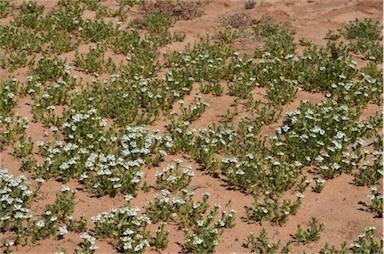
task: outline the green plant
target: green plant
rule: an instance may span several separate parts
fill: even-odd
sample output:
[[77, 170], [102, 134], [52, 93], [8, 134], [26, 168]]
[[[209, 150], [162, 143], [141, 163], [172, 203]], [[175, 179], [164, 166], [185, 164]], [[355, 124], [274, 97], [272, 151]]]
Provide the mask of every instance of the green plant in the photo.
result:
[[[355, 172], [354, 177], [355, 184], [362, 186], [367, 185], [373, 185], [379, 182], [383, 175], [383, 165], [381, 162], [383, 157], [383, 153], [381, 149], [382, 143], [383, 143], [382, 136], [378, 135], [374, 137], [373, 143], [374, 147], [374, 152], [367, 151], [369, 150], [364, 149], [363, 154], [358, 153], [359, 158], [363, 160], [363, 163], [361, 167], [358, 167], [358, 170]], [[357, 144], [356, 149], [365, 147], [365, 139], [359, 139]], [[368, 159], [368, 156], [371, 156], [371, 159]], [[381, 122], [381, 120], [378, 121]]]
[[333, 245], [330, 247], [327, 242], [320, 252], [322, 254], [347, 254], [349, 250], [345, 241], [341, 246], [341, 249], [339, 250]]
[[118, 0], [118, 3], [122, 6], [126, 6], [127, 4], [130, 8], [131, 7], [137, 3], [138, 3], [138, 0]]
[[312, 189], [312, 191], [317, 193], [321, 193], [321, 192], [324, 188], [324, 186], [325, 180], [321, 178], [317, 178], [315, 181], [315, 185]]
[[33, 73], [36, 76], [36, 80], [43, 84], [48, 81], [55, 81], [61, 77], [65, 74], [65, 61], [62, 60], [56, 56], [52, 58], [53, 57], [48, 57], [43, 55], [39, 60], [37, 63], [37, 66]]
[[[363, 140], [362, 137], [372, 135], [373, 125], [368, 121], [361, 123], [356, 122], [358, 116], [362, 113], [358, 110], [349, 108], [345, 105], [340, 105], [332, 100], [328, 100], [315, 105], [303, 100], [301, 104], [295, 112], [288, 112], [283, 126], [276, 129], [279, 136], [284, 136], [285, 141], [277, 137], [276, 141], [279, 145], [274, 150], [279, 151], [284, 150], [294, 161], [298, 161], [306, 165], [316, 164], [319, 171], [325, 178], [331, 178], [345, 171], [351, 173], [353, 169], [357, 167], [357, 163], [360, 159], [358, 155], [361, 146], [356, 148], [354, 153], [350, 154], [350, 149], [357, 140]], [[305, 148], [305, 152], [298, 152]], [[302, 128], [305, 124], [306, 128]]]
[[26, 118], [22, 118], [20, 114], [16, 114], [16, 119], [12, 119], [11, 117], [7, 117], [3, 119], [0, 123], [5, 127], [5, 129], [0, 131], [0, 136], [2, 139], [2, 143], [5, 145], [12, 144], [10, 145], [15, 145], [16, 141], [21, 139], [20, 138], [20, 137], [25, 136], [25, 132], [28, 127], [28, 121]]
[[115, 37], [119, 32], [119, 28], [116, 26], [111, 22], [107, 23], [103, 20], [100, 21], [95, 19], [96, 20], [87, 19], [83, 21], [85, 22], [78, 22], [82, 24], [78, 29], [80, 31], [84, 41], [89, 42], [99, 42], [99, 43], [107, 41], [111, 38]]
[[54, 203], [46, 205], [45, 211], [41, 219], [35, 217], [29, 225], [27, 232], [32, 238], [32, 242], [34, 243], [39, 240], [54, 236], [58, 239], [62, 239], [64, 235], [70, 231], [78, 231], [83, 228], [82, 224], [86, 223], [86, 219], [82, 214], [80, 222], [73, 221], [72, 216], [74, 209], [75, 203], [74, 201], [75, 191], [70, 191], [70, 187], [64, 186], [63, 185], [61, 193], [56, 193], [56, 198]]
[[244, 218], [245, 221], [252, 221], [261, 222], [267, 220], [281, 225], [287, 222], [289, 215], [295, 215], [298, 209], [301, 204], [301, 200], [304, 196], [301, 193], [297, 194], [297, 198], [293, 203], [291, 200], [283, 199], [281, 203], [279, 196], [272, 198], [269, 194], [264, 197], [264, 203], [259, 202], [258, 197], [255, 193], [254, 198], [255, 201], [252, 207], [245, 206], [246, 211], [246, 215]]
[[188, 229], [184, 229], [185, 235], [185, 247], [189, 252], [196, 253], [213, 253], [215, 249], [218, 244], [224, 228], [230, 228], [234, 226], [234, 211], [231, 211], [227, 216], [225, 212], [222, 213], [222, 217], [218, 222], [213, 222], [214, 217], [217, 213], [217, 211], [220, 206], [214, 205], [210, 211], [206, 219], [201, 219], [196, 221], [192, 228], [193, 231], [190, 233]]
[[360, 234], [359, 236], [359, 240], [351, 244], [351, 248], [350, 249], [354, 254], [363, 253], [381, 253], [383, 250], [383, 240], [377, 240], [374, 235], [375, 227], [365, 227], [365, 232]]
[[369, 62], [366, 66], [360, 69], [360, 80], [361, 80], [358, 84], [362, 86], [364, 88], [366, 88], [364, 92], [368, 94], [371, 100], [375, 102], [376, 104], [381, 105], [383, 104], [383, 96], [382, 98], [383, 90], [383, 82], [381, 78], [380, 77], [381, 73], [374, 62]]
[[216, 33], [216, 37], [219, 41], [223, 43], [230, 44], [234, 42], [239, 36], [237, 31], [232, 29], [231, 27], [226, 27], [226, 28], [222, 30], [218, 30]]
[[18, 157], [24, 158], [31, 154], [32, 154], [33, 146], [34, 143], [31, 136], [28, 136], [28, 141], [25, 140], [25, 136], [23, 134], [20, 138], [20, 142], [18, 146], [15, 145], [13, 146], [14, 154], [17, 158]]
[[281, 76], [277, 79], [274, 79], [268, 84], [267, 89], [267, 99], [268, 97], [270, 103], [276, 106], [277, 105], [285, 105], [291, 102], [295, 99], [297, 91], [297, 87], [294, 86], [298, 84], [298, 82], [294, 80], [290, 80], [285, 78]]
[[88, 233], [86, 232], [85, 232], [80, 236], [83, 240], [79, 245], [74, 248], [74, 253], [79, 254], [85, 253], [89, 254], [93, 254], [98, 248], [99, 247], [95, 245], [95, 242], [96, 238], [95, 238]]
[[131, 22], [131, 26], [137, 28], [144, 28], [148, 30], [149, 34], [148, 39], [153, 42], [155, 46], [163, 46], [168, 44], [172, 41], [172, 37], [168, 29], [174, 25], [174, 19], [169, 15], [164, 13], [158, 12], [151, 12], [147, 13], [143, 19], [136, 19]]
[[159, 189], [167, 189], [171, 191], [184, 189], [188, 186], [191, 181], [194, 174], [191, 170], [191, 167], [192, 166], [188, 165], [182, 168], [180, 168], [181, 160], [177, 159], [176, 161], [175, 159], [176, 167], [169, 165], [163, 169], [163, 172], [156, 172], [156, 174], [155, 174], [157, 178], [156, 183], [157, 184], [156, 188]]
[[320, 234], [324, 229], [325, 224], [323, 223], [318, 223], [317, 219], [313, 217], [309, 223], [309, 227], [305, 232], [301, 227], [299, 223], [298, 225], [298, 229], [294, 236], [293, 234], [293, 239], [298, 242], [305, 244], [312, 242], [317, 241], [320, 239]]
[[106, 71], [111, 72], [109, 73], [116, 71], [116, 65], [113, 61], [111, 57], [108, 58], [108, 60], [104, 60], [104, 56], [106, 49], [106, 47], [101, 45], [97, 45], [96, 47], [90, 47], [89, 52], [88, 54], [80, 54], [77, 50], [75, 57], [76, 57], [75, 64], [76, 66], [85, 70], [86, 72], [91, 73], [95, 73], [100, 74]]
[[[31, 220], [32, 216], [29, 212], [29, 208], [31, 203], [35, 197], [41, 186], [41, 181], [38, 185], [38, 188], [34, 191], [31, 190], [27, 181], [26, 183], [26, 177], [22, 175], [15, 178], [11, 175], [10, 175], [6, 169], [0, 169], [0, 189], [3, 190], [1, 201], [1, 206], [2, 208], [0, 212], [1, 224], [1, 230], [5, 232], [9, 231], [15, 233], [16, 237], [12, 245], [18, 245], [25, 236], [26, 236], [25, 225], [27, 223]], [[17, 199], [16, 210], [13, 204]]]
[[168, 237], [170, 233], [169, 231], [165, 231], [163, 227], [167, 224], [163, 222], [162, 222], [159, 228], [155, 231], [156, 235], [149, 240], [149, 244], [151, 245], [153, 249], [158, 250], [166, 248], [169, 242]]
[[191, 122], [198, 119], [204, 112], [209, 105], [208, 103], [202, 101], [201, 97], [200, 96], [196, 97], [195, 96], [193, 103], [192, 103], [188, 105], [184, 105], [184, 101], [179, 99], [178, 103], [180, 104], [181, 108], [181, 114], [180, 121], [187, 121]]
[[379, 40], [381, 37], [381, 33], [379, 25], [379, 22], [374, 22], [370, 19], [365, 19], [361, 22], [357, 17], [355, 20], [351, 20], [347, 26], [345, 26], [345, 30], [343, 34], [347, 39], [364, 38], [372, 40]]
[[14, 7], [14, 5], [7, 1], [1, 1], [0, 4], [0, 18], [6, 18], [10, 12], [11, 12]]
[[15, 97], [18, 92], [19, 88], [19, 84], [15, 78], [13, 78], [9, 80], [0, 81], [0, 94], [1, 98], [0, 103], [0, 121], [4, 122], [5, 118], [13, 116], [13, 110], [16, 106], [17, 104], [16, 99]]
[[134, 252], [141, 253], [151, 244], [156, 249], [161, 249], [167, 246], [169, 232], [164, 232], [164, 223], [155, 231], [156, 236], [150, 236], [150, 232], [147, 228], [147, 225], [151, 223], [150, 219], [146, 214], [140, 215], [137, 213], [141, 210], [136, 207], [131, 207], [130, 202], [132, 196], [127, 195], [126, 198], [128, 204], [119, 208], [98, 215], [92, 218], [95, 225], [96, 236], [100, 238], [113, 238], [113, 245], [120, 251], [126, 253], [130, 253]]
[[383, 195], [378, 192], [377, 189], [378, 188], [371, 186], [373, 187], [370, 187], [371, 194], [369, 195], [368, 196], [372, 203], [369, 208], [374, 213], [379, 217], [383, 217]]
[[[253, 252], [260, 253], [264, 253], [269, 254], [276, 253], [280, 246], [280, 241], [279, 239], [277, 243], [270, 243], [270, 242], [267, 231], [263, 228], [262, 228], [258, 237], [254, 236], [253, 232], [251, 232], [248, 236], [246, 241], [243, 245], [244, 247], [249, 249]], [[291, 242], [287, 242], [287, 243], [280, 251], [281, 254], [290, 252], [290, 246]]]

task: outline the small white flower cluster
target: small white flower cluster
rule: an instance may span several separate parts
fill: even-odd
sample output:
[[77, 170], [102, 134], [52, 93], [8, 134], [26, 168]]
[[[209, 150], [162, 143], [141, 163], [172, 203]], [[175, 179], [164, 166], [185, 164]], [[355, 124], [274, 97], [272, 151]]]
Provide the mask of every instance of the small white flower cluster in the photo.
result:
[[91, 236], [88, 232], [84, 232], [80, 237], [83, 239], [85, 239], [83, 240], [89, 244], [85, 244], [87, 245], [90, 244], [89, 249], [89, 250], [94, 251], [98, 249], [98, 246], [95, 245], [95, 242], [96, 238]]
[[108, 228], [114, 228], [118, 233], [113, 232], [114, 237], [120, 243], [118, 244], [125, 252], [140, 252], [150, 245], [148, 241], [145, 237], [144, 238], [146, 225], [151, 224], [149, 217], [145, 214], [139, 216], [140, 209], [137, 207], [130, 207], [129, 205], [118, 208], [120, 209], [113, 209], [108, 212], [104, 212], [92, 218], [92, 220], [95, 224], [96, 228], [96, 232], [104, 229], [104, 225]]
[[282, 143], [286, 144], [288, 151], [286, 151], [298, 161], [303, 162], [307, 165], [315, 164], [319, 167], [321, 174], [327, 177], [331, 177], [335, 174], [339, 174], [344, 170], [350, 170], [357, 165], [358, 155], [350, 150], [354, 143], [360, 144], [364, 141], [361, 137], [366, 135], [367, 131], [372, 129], [372, 125], [367, 121], [363, 122], [358, 122], [359, 113], [345, 105], [341, 105], [332, 99], [315, 104], [314, 105], [304, 100], [295, 112], [288, 112], [283, 126], [276, 128], [276, 133], [280, 136], [273, 141], [277, 147], [277, 143]]
[[0, 169], [0, 205], [2, 208], [0, 211], [0, 221], [9, 221], [9, 224], [20, 220], [32, 218], [32, 215], [28, 214], [29, 210], [29, 202], [33, 194], [33, 192], [29, 189], [29, 185], [26, 181], [26, 177], [22, 175], [15, 178], [7, 172], [9, 171], [5, 169]]
[[[44, 164], [52, 174], [59, 174], [69, 178], [76, 174], [80, 175], [80, 179], [85, 185], [90, 186], [97, 193], [104, 195], [112, 192], [116, 190], [125, 189], [134, 190], [138, 183], [140, 183], [143, 173], [139, 171], [142, 165], [152, 160], [155, 153], [158, 159], [166, 155], [165, 151], [159, 150], [160, 145], [164, 138], [158, 134], [158, 131], [150, 132], [146, 126], [138, 126], [134, 127], [128, 126], [116, 133], [112, 133], [108, 130], [104, 130], [106, 124], [104, 120], [97, 116], [97, 109], [91, 109], [84, 113], [77, 113], [73, 111], [70, 120], [64, 123], [63, 126], [65, 135], [69, 138], [69, 142], [65, 144], [59, 141], [55, 145], [39, 143], [40, 152], [46, 156]], [[107, 143], [111, 143], [116, 147], [112, 152]]]
[[184, 166], [183, 168], [180, 168], [180, 165], [183, 161], [179, 159], [175, 159], [176, 167], [172, 165], [169, 165], [163, 169], [163, 172], [156, 172], [155, 175], [157, 178], [157, 188], [160, 189], [166, 188], [170, 190], [180, 189], [184, 188], [189, 185], [193, 176], [194, 176], [191, 165]]

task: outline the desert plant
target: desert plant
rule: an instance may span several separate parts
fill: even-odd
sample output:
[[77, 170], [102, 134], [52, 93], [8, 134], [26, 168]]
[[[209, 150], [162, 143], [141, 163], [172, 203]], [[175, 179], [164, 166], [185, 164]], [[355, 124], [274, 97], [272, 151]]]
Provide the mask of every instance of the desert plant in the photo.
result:
[[312, 242], [317, 241], [320, 239], [320, 234], [324, 229], [325, 224], [323, 223], [318, 223], [317, 219], [313, 217], [309, 223], [309, 227], [305, 232], [301, 227], [299, 223], [298, 225], [298, 229], [294, 236], [293, 234], [293, 239], [298, 242], [305, 244]]
[[256, 5], [256, 0], [246, 0], [245, 5], [244, 3], [245, 9], [253, 9]]

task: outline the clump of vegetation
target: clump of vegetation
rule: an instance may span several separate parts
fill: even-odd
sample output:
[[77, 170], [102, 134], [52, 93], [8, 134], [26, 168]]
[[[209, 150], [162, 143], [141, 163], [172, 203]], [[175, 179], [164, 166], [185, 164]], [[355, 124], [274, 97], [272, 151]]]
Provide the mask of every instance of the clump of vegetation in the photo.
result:
[[209, 2], [209, 0], [202, 0], [184, 1], [186, 0], [178, 1], [161, 1], [157, 0], [153, 2], [142, 1], [141, 7], [145, 12], [146, 14], [154, 12], [157, 12], [171, 16], [178, 20], [191, 20], [202, 16], [204, 12], [203, 9]]
[[243, 5], [245, 5], [245, 9], [253, 9], [256, 5], [256, 0], [246, 0], [245, 4]]
[[224, 26], [229, 26], [232, 28], [238, 29], [240, 28], [244, 28], [248, 27], [251, 23], [251, 17], [249, 14], [245, 13], [238, 13], [231, 15], [227, 16], [227, 15], [220, 18], [221, 24], [222, 22]]
[[369, 195], [368, 196], [372, 203], [369, 208], [377, 217], [382, 218], [383, 216], [383, 195], [380, 193], [378, 191], [376, 187], [373, 186], [370, 188], [371, 194]]
[[293, 238], [296, 241], [305, 244], [312, 242], [317, 241], [320, 239], [320, 234], [324, 229], [325, 224], [323, 223], [318, 223], [317, 219], [313, 217], [309, 223], [309, 228], [305, 231], [302, 229], [300, 225], [298, 225], [298, 229]]
[[[243, 245], [244, 247], [249, 249], [253, 252], [258, 253], [269, 253], [267, 254], [277, 253], [281, 243], [280, 240], [276, 243], [271, 243], [269, 239], [267, 231], [263, 228], [261, 229], [259, 237], [255, 237], [253, 233], [251, 232], [246, 241]], [[280, 251], [281, 254], [290, 252], [290, 246], [291, 242], [287, 242], [287, 243]]]
[[6, 18], [11, 12], [14, 7], [15, 6], [8, 1], [1, 1], [0, 4], [0, 19], [2, 18]]

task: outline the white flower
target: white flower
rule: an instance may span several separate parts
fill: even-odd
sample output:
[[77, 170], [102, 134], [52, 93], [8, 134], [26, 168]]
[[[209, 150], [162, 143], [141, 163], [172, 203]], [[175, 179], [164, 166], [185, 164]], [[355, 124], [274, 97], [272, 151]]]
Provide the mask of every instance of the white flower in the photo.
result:
[[371, 192], [377, 192], [377, 188], [375, 186], [371, 186], [370, 188]]
[[169, 196], [170, 194], [170, 192], [168, 190], [164, 189], [162, 191], [161, 189], [162, 196]]
[[91, 217], [91, 219], [95, 224], [95, 222], [99, 222], [102, 221], [102, 216], [101, 215], [97, 215], [93, 217]]
[[193, 242], [194, 245], [199, 245], [203, 243], [203, 240], [195, 236]]
[[55, 126], [53, 126], [49, 129], [53, 132], [55, 132], [59, 130], [60, 129]]
[[126, 194], [128, 195], [124, 195], [125, 200], [128, 201], [132, 200], [133, 198], [133, 196], [131, 195]]
[[131, 235], [135, 232], [134, 231], [128, 228], [128, 229], [123, 232], [123, 235]]
[[60, 235], [64, 235], [64, 234], [68, 233], [68, 230], [66, 226], [62, 226], [64, 227], [59, 227], [59, 233]]
[[44, 183], [46, 181], [42, 178], [38, 178], [37, 177], [36, 182], [40, 183]]
[[176, 204], [185, 204], [186, 203], [185, 200], [178, 196], [177, 196], [173, 198], [173, 203]]
[[46, 225], [45, 224], [44, 220], [38, 220], [40, 221], [36, 221], [35, 224], [38, 228], [42, 228]]
[[325, 182], [325, 180], [321, 178], [317, 178], [319, 179], [316, 179], [316, 182], [319, 184], [324, 184]]
[[351, 248], [361, 248], [361, 245], [356, 242], [355, 242], [351, 244]]
[[183, 161], [180, 159], [176, 159], [173, 161], [177, 164], [181, 164]]
[[63, 184], [61, 191], [64, 192], [70, 191], [70, 188], [68, 186], [64, 185]]
[[319, 157], [318, 155], [315, 159], [317, 162], [321, 162], [325, 159], [323, 157], [319, 155]]
[[332, 169], [336, 170], [340, 169], [340, 167], [335, 161], [332, 166], [331, 165]]
[[167, 182], [174, 183], [176, 182], [177, 178], [176, 177], [171, 175], [171, 177], [170, 175], [167, 179]]
[[95, 245], [91, 245], [89, 249], [92, 251], [94, 251], [98, 249], [99, 247]]
[[242, 175], [246, 174], [244, 171], [239, 169], [240, 170], [238, 170], [234, 173], [238, 175]]

